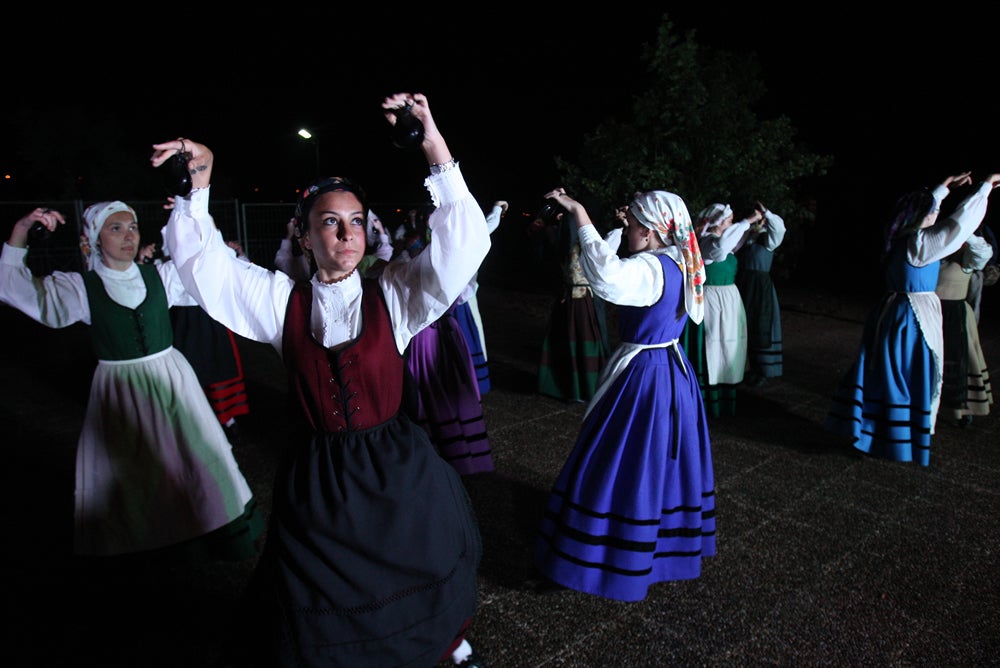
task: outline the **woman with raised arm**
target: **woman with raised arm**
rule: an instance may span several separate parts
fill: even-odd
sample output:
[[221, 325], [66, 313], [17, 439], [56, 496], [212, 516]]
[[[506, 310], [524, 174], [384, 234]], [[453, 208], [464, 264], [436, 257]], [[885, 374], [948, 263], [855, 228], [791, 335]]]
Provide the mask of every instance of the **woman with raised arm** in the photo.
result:
[[698, 372], [708, 414], [714, 418], [736, 415], [737, 387], [743, 380], [746, 369], [748, 340], [746, 311], [736, 281], [738, 262], [735, 252], [751, 225], [761, 217], [758, 211], [735, 223], [733, 209], [728, 204], [713, 203], [699, 212], [694, 223], [706, 269], [705, 298], [705, 317], [701, 324], [689, 320], [682, 338], [682, 344]]
[[987, 416], [994, 401], [988, 368], [981, 343], [973, 305], [969, 301], [970, 286], [974, 273], [983, 269], [993, 255], [993, 247], [977, 232], [971, 236], [959, 250], [942, 260], [936, 291], [941, 301], [943, 338], [942, 397], [939, 409], [939, 418], [951, 419], [958, 427], [968, 427], [975, 416]]
[[625, 215], [629, 257], [622, 259], [596, 229], [584, 207], [559, 189], [546, 194], [566, 209], [568, 221], [579, 229], [581, 267], [596, 295], [619, 307], [620, 344], [608, 361], [571, 452], [551, 490], [535, 549], [535, 566], [545, 578], [560, 586], [625, 602], [645, 599], [649, 587], [658, 582], [699, 577], [703, 559], [715, 555], [715, 486], [707, 417], [697, 376], [677, 339], [689, 319], [700, 323], [704, 314], [703, 292], [705, 269], [686, 204], [679, 196], [663, 190], [636, 194]]
[[934, 189], [921, 188], [898, 198], [886, 227], [882, 264], [885, 280], [885, 294], [880, 304], [868, 314], [856, 359], [836, 388], [824, 426], [833, 433], [849, 438], [855, 449], [878, 458], [929, 466], [930, 449], [941, 399], [944, 350], [941, 301], [936, 291], [941, 261], [957, 251], [973, 235], [985, 216], [990, 193], [1000, 181], [1000, 174], [990, 174], [944, 218], [939, 219], [940, 207], [953, 188], [973, 184], [970, 171], [948, 177]]
[[750, 386], [762, 386], [768, 379], [780, 377], [783, 373], [783, 349], [780, 304], [771, 274], [771, 270], [776, 250], [784, 240], [786, 228], [783, 218], [757, 201], [754, 208], [761, 216], [750, 227], [736, 251], [738, 265], [736, 277], [736, 285], [744, 304], [747, 322], [747, 362], [744, 383]]
[[79, 322], [89, 325], [97, 362], [76, 455], [75, 518], [74, 550], [79, 556], [102, 557], [182, 550], [185, 557], [243, 560], [256, 555], [255, 539], [264, 527], [252, 493], [237, 464], [225, 434], [189, 361], [174, 347], [169, 307], [196, 304], [185, 291], [172, 262], [136, 264], [141, 241], [135, 209], [120, 200], [95, 203], [85, 210], [81, 247], [87, 250], [88, 269], [82, 273], [57, 271], [43, 277], [34, 277], [26, 264], [28, 232], [36, 222], [51, 230], [66, 222], [61, 212], [38, 207], [16, 222], [0, 258], [0, 300], [49, 328], [64, 328]]
[[237, 644], [240, 666], [431, 666], [441, 659], [465, 666], [480, 665], [464, 636], [476, 606], [481, 540], [471, 504], [458, 473], [438, 455], [425, 432], [414, 424], [404, 409], [404, 351], [412, 336], [444, 314], [475, 274], [491, 246], [485, 219], [434, 121], [424, 94], [398, 93], [383, 100], [382, 110], [389, 123], [395, 123], [394, 109], [408, 105], [426, 128], [421, 146], [431, 170], [424, 182], [436, 207], [429, 220], [435, 242], [408, 263], [389, 263], [373, 277], [362, 277], [356, 269], [365, 252], [367, 201], [363, 189], [342, 176], [317, 179], [302, 190], [295, 215], [304, 248], [313, 255], [317, 270], [308, 281], [296, 281], [284, 274], [237, 261], [215, 233], [208, 206], [213, 154], [206, 146], [183, 138], [154, 145], [153, 165], [157, 167], [177, 152], [187, 152], [194, 183], [190, 196], [175, 200], [166, 238], [185, 284], [212, 316], [243, 337], [273, 345], [288, 368], [290, 397], [297, 407], [276, 478], [267, 540], [247, 596], [245, 636]]

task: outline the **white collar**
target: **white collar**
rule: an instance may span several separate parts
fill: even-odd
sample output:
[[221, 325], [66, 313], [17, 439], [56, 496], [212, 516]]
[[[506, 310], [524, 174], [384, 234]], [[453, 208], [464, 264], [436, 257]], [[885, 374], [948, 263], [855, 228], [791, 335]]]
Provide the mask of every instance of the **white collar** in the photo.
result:
[[133, 280], [139, 276], [139, 269], [137, 263], [132, 263], [126, 270], [116, 270], [109, 267], [102, 262], [96, 265], [95, 270], [98, 275], [105, 279], [123, 281]]

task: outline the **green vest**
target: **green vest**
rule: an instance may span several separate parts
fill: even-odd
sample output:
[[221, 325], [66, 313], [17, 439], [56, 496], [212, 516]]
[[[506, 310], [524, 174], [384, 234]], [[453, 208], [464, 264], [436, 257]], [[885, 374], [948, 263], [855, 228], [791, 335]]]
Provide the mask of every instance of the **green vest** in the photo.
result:
[[705, 265], [706, 273], [705, 285], [729, 285], [734, 284], [738, 268], [738, 259], [733, 253], [729, 253], [725, 260]]
[[166, 292], [154, 265], [137, 265], [146, 287], [146, 297], [140, 305], [134, 309], [123, 306], [112, 300], [96, 272], [88, 271], [83, 273], [91, 315], [91, 340], [96, 357], [101, 360], [126, 360], [139, 358], [164, 350], [173, 344], [173, 335]]

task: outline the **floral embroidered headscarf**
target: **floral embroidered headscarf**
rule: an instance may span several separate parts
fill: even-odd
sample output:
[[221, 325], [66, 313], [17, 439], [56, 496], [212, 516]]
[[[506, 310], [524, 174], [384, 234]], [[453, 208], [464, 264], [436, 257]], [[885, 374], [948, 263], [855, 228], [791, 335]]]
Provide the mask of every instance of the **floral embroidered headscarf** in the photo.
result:
[[654, 231], [667, 247], [664, 251], [676, 262], [684, 277], [684, 306], [690, 320], [699, 325], [704, 318], [704, 299], [705, 267], [689, 213], [685, 203], [678, 195], [665, 191], [651, 191], [638, 194], [629, 206], [629, 210], [642, 225]]

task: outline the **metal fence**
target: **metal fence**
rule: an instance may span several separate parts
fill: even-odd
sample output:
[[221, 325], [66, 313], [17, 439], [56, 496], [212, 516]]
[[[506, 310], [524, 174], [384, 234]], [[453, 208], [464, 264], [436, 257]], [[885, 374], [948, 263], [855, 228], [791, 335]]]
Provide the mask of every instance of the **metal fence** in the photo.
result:
[[[210, 201], [209, 210], [224, 239], [238, 241], [252, 262], [274, 270], [274, 256], [287, 231], [287, 224], [294, 212], [294, 203], [242, 203], [237, 200]], [[79, 200], [47, 201], [43, 205], [62, 212], [68, 221], [47, 239], [32, 244], [28, 262], [34, 273], [43, 275], [56, 271], [82, 271], [83, 261], [79, 249], [84, 210], [89, 204]], [[150, 201], [129, 201], [137, 215], [143, 244], [162, 242], [161, 230], [171, 213], [163, 208], [163, 200]], [[407, 209], [419, 205], [406, 203], [375, 203], [372, 207], [391, 231]], [[38, 206], [40, 202], [0, 201], [0, 216], [10, 225]], [[5, 234], [0, 231], [0, 238], [5, 240], [10, 234]]]

